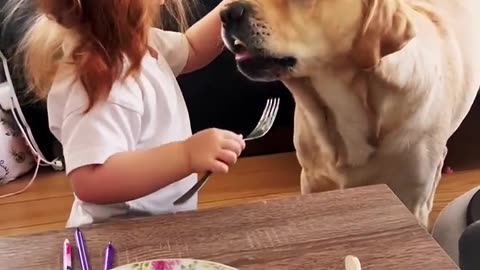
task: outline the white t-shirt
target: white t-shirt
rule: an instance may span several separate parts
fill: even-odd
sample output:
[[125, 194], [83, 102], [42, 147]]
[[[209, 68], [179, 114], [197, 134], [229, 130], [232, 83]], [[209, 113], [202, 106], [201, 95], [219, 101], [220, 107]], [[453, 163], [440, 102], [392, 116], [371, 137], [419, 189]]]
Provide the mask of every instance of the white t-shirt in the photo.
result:
[[[82, 84], [74, 76], [67, 66], [60, 68], [47, 99], [50, 130], [63, 146], [66, 170], [67, 174], [77, 168], [87, 165], [102, 164], [110, 157], [116, 153], [149, 149], [168, 143], [185, 139], [192, 135], [187, 108], [176, 78], [185, 66], [189, 51], [188, 42], [183, 34], [155, 29], [151, 29], [150, 43], [159, 53], [157, 59], [148, 54], [144, 57], [138, 79], [130, 78], [115, 83], [106, 103], [95, 107], [88, 114], [83, 113], [88, 103], [88, 98]], [[181, 206], [174, 206], [173, 202], [197, 182], [197, 176], [193, 174], [188, 177], [144, 197], [124, 203], [109, 205], [99, 205], [83, 202], [76, 197], [66, 227], [76, 227], [92, 223], [101, 222], [116, 216], [133, 215], [156, 215], [164, 213], [194, 210], [197, 206], [197, 195]]]

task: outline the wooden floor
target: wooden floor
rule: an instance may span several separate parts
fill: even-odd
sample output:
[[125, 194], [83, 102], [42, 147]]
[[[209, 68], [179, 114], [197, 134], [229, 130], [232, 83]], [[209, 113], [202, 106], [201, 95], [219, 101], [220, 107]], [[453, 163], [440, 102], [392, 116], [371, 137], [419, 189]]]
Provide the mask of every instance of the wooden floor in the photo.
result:
[[[200, 208], [220, 207], [287, 196], [293, 196], [299, 194], [299, 173], [300, 169], [293, 152], [281, 154], [254, 157], [241, 159], [228, 175], [214, 175], [200, 194]], [[68, 216], [73, 199], [69, 184], [62, 172], [43, 172], [30, 189], [24, 193], [16, 196], [0, 200], [0, 236], [36, 233], [54, 229], [62, 229]], [[442, 208], [453, 199], [474, 187], [480, 185], [480, 170], [471, 170], [463, 172], [456, 172], [450, 175], [445, 175], [440, 185], [436, 198], [431, 220], [434, 220]], [[26, 180], [20, 180], [0, 188], [0, 195], [16, 190], [24, 186]]]

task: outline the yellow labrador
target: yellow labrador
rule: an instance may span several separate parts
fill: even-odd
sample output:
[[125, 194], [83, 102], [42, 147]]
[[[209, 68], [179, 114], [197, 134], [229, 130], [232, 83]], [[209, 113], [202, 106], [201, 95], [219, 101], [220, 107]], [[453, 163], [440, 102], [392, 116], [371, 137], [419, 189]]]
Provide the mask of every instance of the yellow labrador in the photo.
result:
[[480, 0], [235, 0], [222, 11], [224, 43], [235, 55], [239, 70], [250, 79], [260, 81], [282, 80], [296, 100], [294, 142], [302, 169], [301, 178], [302, 193], [317, 192], [332, 189], [386, 183], [412, 212], [423, 225], [427, 226], [435, 191], [441, 176], [442, 165], [447, 152], [446, 142], [462, 121], [471, 107], [480, 85]]

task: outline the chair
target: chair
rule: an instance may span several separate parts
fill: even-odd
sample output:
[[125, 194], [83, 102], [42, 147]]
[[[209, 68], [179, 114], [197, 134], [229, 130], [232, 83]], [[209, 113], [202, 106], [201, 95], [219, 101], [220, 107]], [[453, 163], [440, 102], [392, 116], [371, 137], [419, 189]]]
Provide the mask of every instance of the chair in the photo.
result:
[[452, 259], [463, 270], [476, 270], [480, 269], [480, 258], [477, 254], [480, 249], [480, 186], [465, 193], [450, 203], [440, 214], [433, 227], [432, 234], [433, 237]]

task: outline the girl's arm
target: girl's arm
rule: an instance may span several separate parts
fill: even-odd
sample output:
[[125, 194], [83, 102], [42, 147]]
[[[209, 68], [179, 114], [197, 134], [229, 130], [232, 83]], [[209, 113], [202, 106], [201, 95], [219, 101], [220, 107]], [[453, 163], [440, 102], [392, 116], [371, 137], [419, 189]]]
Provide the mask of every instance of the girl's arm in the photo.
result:
[[214, 60], [223, 50], [224, 46], [221, 36], [221, 25], [220, 12], [223, 8], [230, 0], [223, 0], [219, 5], [187, 30], [186, 36], [190, 46], [188, 58], [187, 62], [182, 72], [183, 73], [189, 73], [204, 67]]
[[80, 200], [91, 203], [100, 204], [110, 204], [128, 201], [145, 196], [191, 174], [192, 170], [183, 143], [171, 143], [147, 151], [137, 152], [126, 152], [117, 154], [110, 157], [103, 165], [90, 165], [79, 168], [73, 171], [69, 175], [73, 189], [76, 195]]
[[226, 173], [246, 146], [241, 136], [228, 131], [216, 129], [208, 129], [197, 133], [185, 141], [167, 144], [146, 151], [126, 152], [113, 155], [103, 165], [87, 165], [74, 170], [69, 175], [75, 194], [82, 201], [98, 204], [111, 204], [125, 202], [143, 197], [184, 178], [192, 173], [210, 171], [217, 173]]

